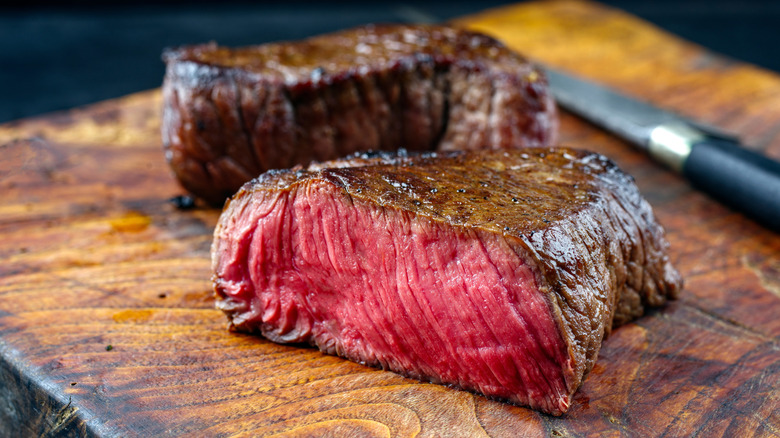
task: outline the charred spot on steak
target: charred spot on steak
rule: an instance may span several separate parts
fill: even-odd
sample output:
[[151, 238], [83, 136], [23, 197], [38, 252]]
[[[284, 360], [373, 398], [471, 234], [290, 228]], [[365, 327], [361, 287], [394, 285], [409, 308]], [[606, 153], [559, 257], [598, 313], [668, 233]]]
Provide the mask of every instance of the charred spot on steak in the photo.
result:
[[162, 138], [168, 162], [179, 181], [188, 191], [214, 205], [220, 205], [248, 180], [266, 170], [333, 159], [364, 150], [395, 150], [400, 144], [412, 151], [476, 149], [501, 149], [554, 144], [558, 123], [555, 105], [543, 73], [518, 54], [486, 35], [443, 26], [401, 25], [372, 25], [298, 41], [229, 49], [212, 43], [165, 50], [166, 73], [163, 85], [163, 111]]
[[614, 328], [677, 296], [682, 279], [670, 263], [664, 232], [630, 177], [601, 155], [567, 148], [531, 148], [520, 151], [459, 151], [392, 156], [386, 153], [338, 160], [304, 169], [266, 173], [246, 184], [226, 205], [215, 230], [212, 257], [217, 306], [225, 312], [235, 330], [259, 333], [276, 342], [310, 343], [322, 351], [426, 381], [444, 383], [560, 416], [570, 407], [573, 395], [596, 360], [603, 338]]

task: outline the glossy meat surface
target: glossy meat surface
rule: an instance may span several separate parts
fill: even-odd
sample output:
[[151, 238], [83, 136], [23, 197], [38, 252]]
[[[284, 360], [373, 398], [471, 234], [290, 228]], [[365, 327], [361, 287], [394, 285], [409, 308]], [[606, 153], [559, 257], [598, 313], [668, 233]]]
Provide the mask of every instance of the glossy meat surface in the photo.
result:
[[190, 192], [218, 206], [244, 183], [264, 171], [337, 158], [359, 151], [407, 149], [418, 150], [504, 149], [554, 144], [558, 124], [556, 110], [543, 73], [519, 55], [488, 36], [443, 26], [384, 25], [362, 27], [294, 42], [277, 43], [233, 49], [210, 44], [165, 51], [167, 69], [163, 87], [164, 102], [162, 136], [167, 158], [180, 183]]

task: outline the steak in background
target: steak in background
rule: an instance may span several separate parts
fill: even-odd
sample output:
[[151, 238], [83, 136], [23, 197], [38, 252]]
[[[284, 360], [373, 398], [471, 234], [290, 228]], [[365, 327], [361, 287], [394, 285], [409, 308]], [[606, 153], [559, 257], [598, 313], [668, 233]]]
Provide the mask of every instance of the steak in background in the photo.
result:
[[509, 151], [458, 151], [396, 156], [380, 153], [304, 168], [268, 172], [247, 184], [227, 203], [215, 230], [212, 258], [217, 306], [226, 313], [234, 330], [259, 333], [276, 342], [313, 344], [322, 351], [426, 381], [448, 384], [559, 416], [569, 408], [575, 391], [595, 362], [603, 338], [614, 328], [677, 296], [682, 280], [670, 263], [663, 231], [631, 179], [602, 155], [571, 149], [529, 148]]
[[450, 150], [482, 148], [499, 149], [554, 144], [558, 123], [554, 102], [543, 73], [517, 54], [490, 37], [468, 31], [439, 26], [372, 25], [298, 41], [231, 49], [211, 44], [184, 47], [163, 52], [167, 68], [163, 86], [163, 110], [162, 137], [167, 158], [177, 178], [188, 191], [214, 205], [220, 205], [245, 182], [267, 170], [327, 160], [366, 150], [396, 150], [400, 145], [411, 151]]

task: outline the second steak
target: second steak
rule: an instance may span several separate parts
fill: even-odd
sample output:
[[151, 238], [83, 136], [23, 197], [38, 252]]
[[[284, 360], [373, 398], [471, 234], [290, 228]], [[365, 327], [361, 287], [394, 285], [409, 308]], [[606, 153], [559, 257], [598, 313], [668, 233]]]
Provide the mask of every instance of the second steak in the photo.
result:
[[517, 147], [554, 145], [558, 116], [543, 73], [517, 54], [489, 36], [442, 26], [385, 25], [368, 26], [298, 41], [231, 49], [211, 44], [170, 49], [163, 54], [167, 67], [163, 90], [164, 107], [162, 133], [167, 158], [177, 178], [186, 189], [214, 205], [219, 205], [245, 182], [266, 170], [332, 159], [363, 150], [394, 150], [401, 146], [409, 150], [505, 149]]

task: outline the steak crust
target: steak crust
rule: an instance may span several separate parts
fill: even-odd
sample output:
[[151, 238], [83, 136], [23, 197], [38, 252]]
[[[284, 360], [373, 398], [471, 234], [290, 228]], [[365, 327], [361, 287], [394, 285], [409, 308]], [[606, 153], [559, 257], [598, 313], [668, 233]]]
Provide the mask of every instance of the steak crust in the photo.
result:
[[163, 87], [163, 113], [162, 136], [166, 157], [176, 177], [188, 191], [214, 205], [220, 205], [244, 183], [264, 171], [337, 158], [354, 152], [370, 150], [395, 150], [400, 144], [411, 150], [501, 149], [554, 144], [558, 123], [555, 105], [543, 73], [521, 56], [488, 36], [444, 26], [372, 25], [297, 41], [236, 48], [220, 47], [213, 43], [166, 50], [162, 56], [167, 66]]
[[248, 183], [228, 202], [215, 230], [212, 255], [217, 306], [226, 313], [234, 330], [259, 333], [276, 342], [301, 342], [313, 344], [323, 351], [427, 381], [446, 383], [556, 415], [567, 411], [574, 393], [594, 364], [604, 337], [613, 329], [676, 297], [683, 282], [670, 262], [664, 232], [631, 179], [603, 155], [569, 148], [529, 148], [509, 151], [456, 151], [421, 154], [365, 154], [303, 168], [268, 172]]

